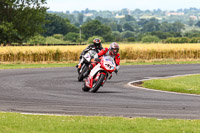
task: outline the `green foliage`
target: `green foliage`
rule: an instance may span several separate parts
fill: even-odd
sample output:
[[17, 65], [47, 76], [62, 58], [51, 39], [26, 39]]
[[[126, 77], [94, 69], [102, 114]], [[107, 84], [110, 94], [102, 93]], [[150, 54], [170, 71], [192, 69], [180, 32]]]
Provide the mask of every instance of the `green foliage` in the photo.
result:
[[33, 36], [38, 33], [40, 33], [43, 31], [42, 26], [44, 23], [45, 14], [47, 9], [44, 5], [46, 4], [46, 0], [11, 0], [13, 1], [8, 0], [4, 0], [0, 2], [0, 25], [4, 27], [5, 28], [2, 28], [7, 30], [7, 35], [6, 33], [0, 34], [1, 41], [3, 38], [3, 42], [9, 43], [14, 42], [21, 42], [28, 39], [29, 37]]
[[183, 37], [179, 38], [179, 41], [177, 42], [182, 43], [189, 43], [190, 41], [191, 40], [187, 37]]
[[127, 38], [127, 41], [130, 42], [135, 42], [135, 37], [131, 37]]
[[51, 36], [50, 37], [46, 37], [46, 44], [68, 44], [70, 42], [66, 41], [65, 41], [61, 39], [56, 39], [55, 37]]
[[191, 38], [185, 37], [180, 37], [174, 38], [176, 37], [171, 37], [169, 38], [168, 38], [164, 40], [163, 39], [163, 43], [200, 43], [200, 37], [195, 37]]
[[99, 36], [93, 36], [87, 39], [89, 40], [86, 42], [91, 43], [93, 43], [93, 41], [96, 37], [97, 38], [101, 39], [101, 42], [104, 43], [105, 41], [103, 37]]
[[77, 42], [81, 42], [79, 41], [83, 42], [85, 37], [82, 33], [81, 36], [81, 41], [80, 38], [80, 34], [79, 33], [75, 33], [71, 32], [69, 33], [64, 36], [64, 40], [66, 41]]
[[194, 25], [200, 27], [200, 21], [199, 21]]
[[160, 40], [157, 36], [147, 35], [143, 37], [142, 38], [142, 42], [145, 43], [150, 43], [155, 42], [156, 43], [160, 41]]
[[18, 37], [17, 32], [16, 28], [15, 30], [12, 23], [4, 22], [2, 22], [0, 26], [0, 43], [6, 43], [4, 44], [11, 43], [13, 41], [17, 41]]
[[190, 38], [195, 37], [200, 37], [200, 31], [196, 30], [192, 30], [187, 32], [183, 35]]
[[107, 26], [101, 23], [100, 21], [96, 20], [91, 20], [93, 21], [89, 21], [88, 23], [83, 24], [81, 28], [82, 28], [82, 32], [83, 32], [87, 40], [89, 37], [96, 36], [102, 36], [105, 40], [106, 41], [113, 41], [111, 40], [115, 38], [112, 35], [112, 33], [110, 27]]
[[54, 38], [63, 40], [64, 36], [61, 34], [55, 34], [51, 37], [55, 37]]
[[128, 23], [125, 23], [123, 26], [124, 30], [129, 31], [134, 31], [133, 27]]
[[155, 31], [153, 32], [151, 32], [152, 37], [153, 36], [156, 36], [160, 38], [161, 39], [165, 39], [169, 37], [174, 37], [174, 34], [169, 32]]
[[159, 25], [160, 25], [157, 19], [153, 18], [149, 20], [148, 19], [148, 23], [147, 21], [143, 26], [143, 27], [142, 31], [145, 32], [149, 32], [158, 31], [159, 29]]
[[64, 35], [70, 32], [79, 32], [79, 29], [70, 23], [68, 19], [64, 19], [60, 17], [55, 15], [56, 14], [51, 14], [47, 13], [46, 15], [46, 19], [47, 23], [45, 24], [44, 28], [46, 32], [43, 33], [44, 36], [52, 36], [54, 34], [62, 34]]
[[27, 43], [30, 44], [45, 44], [46, 43], [46, 39], [42, 36], [41, 35], [37, 35], [35, 36], [30, 38]]
[[113, 31], [112, 34], [114, 37], [114, 41], [122, 41], [122, 37], [119, 31]]
[[124, 31], [126, 32], [122, 32], [121, 35], [123, 39], [131, 37], [134, 37], [135, 35], [135, 33], [130, 31]]

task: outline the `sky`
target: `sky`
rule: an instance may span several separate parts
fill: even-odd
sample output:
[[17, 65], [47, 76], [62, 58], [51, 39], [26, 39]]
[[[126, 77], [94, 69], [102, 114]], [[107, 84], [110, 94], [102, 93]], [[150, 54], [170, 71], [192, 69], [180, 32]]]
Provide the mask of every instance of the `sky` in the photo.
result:
[[69, 11], [71, 12], [75, 10], [79, 11], [84, 10], [87, 8], [88, 8], [91, 10], [98, 10], [96, 11], [105, 10], [116, 11], [120, 10], [124, 8], [127, 8], [131, 10], [134, 10], [138, 8], [138, 9], [145, 10], [149, 9], [150, 10], [156, 9], [167, 10], [174, 10], [188, 8], [192, 7], [199, 8], [200, 8], [200, 0], [47, 0], [47, 7], [49, 7], [49, 11], [61, 11], [66, 12], [64, 11]]

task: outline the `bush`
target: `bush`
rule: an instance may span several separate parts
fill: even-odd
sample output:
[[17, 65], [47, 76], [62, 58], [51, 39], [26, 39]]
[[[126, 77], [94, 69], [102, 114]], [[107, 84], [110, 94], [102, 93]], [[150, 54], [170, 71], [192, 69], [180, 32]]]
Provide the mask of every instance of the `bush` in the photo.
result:
[[130, 37], [126, 39], [128, 40], [126, 41], [131, 42], [135, 42], [135, 38], [134, 37]]
[[121, 35], [123, 39], [131, 37], [134, 37], [135, 35], [135, 33], [130, 31], [124, 31], [126, 32], [122, 32]]
[[121, 35], [119, 31], [113, 31], [112, 34], [114, 36], [114, 40], [117, 41], [122, 41], [122, 39]]
[[163, 43], [199, 43], [200, 42], [200, 38], [193, 38], [191, 39], [187, 37], [176, 37], [178, 38], [170, 37], [172, 38], [168, 38], [164, 40], [163, 39]]
[[104, 43], [105, 41], [103, 37], [97, 36], [93, 36], [87, 39], [89, 40], [86, 42], [91, 43], [93, 43], [93, 41], [96, 37], [97, 38], [101, 39], [101, 42]]
[[64, 38], [62, 34], [55, 34], [51, 37], [53, 37], [57, 39], [63, 39]]
[[178, 43], [189, 43], [190, 41], [191, 40], [187, 37], [181, 37], [180, 39], [179, 37]]
[[142, 42], [144, 43], [148, 43], [155, 42], [155, 43], [160, 41], [160, 39], [156, 36], [149, 35], [142, 37]]
[[32, 44], [45, 44], [46, 43], [46, 39], [42, 36], [41, 35], [37, 35], [35, 36], [30, 38], [27, 43]]
[[51, 36], [52, 37], [47, 37], [46, 39], [46, 43], [49, 44], [66, 44], [70, 43], [61, 39], [57, 39]]

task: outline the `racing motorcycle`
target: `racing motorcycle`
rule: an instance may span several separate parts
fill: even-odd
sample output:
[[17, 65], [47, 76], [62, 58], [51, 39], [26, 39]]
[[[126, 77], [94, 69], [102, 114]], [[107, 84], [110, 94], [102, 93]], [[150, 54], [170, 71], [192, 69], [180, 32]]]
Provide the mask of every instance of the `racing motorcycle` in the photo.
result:
[[115, 62], [113, 58], [109, 56], [103, 56], [101, 60], [97, 58], [99, 63], [92, 69], [89, 75], [85, 81], [83, 85], [82, 91], [83, 90], [84, 92], [88, 92], [89, 91], [94, 93], [97, 92], [100, 87], [104, 85], [104, 84], [108, 78], [111, 79], [112, 75], [112, 71], [113, 73], [116, 69], [116, 65]]
[[86, 54], [82, 56], [82, 58], [80, 62], [81, 67], [77, 70], [78, 72], [78, 81], [83, 81], [84, 76], [83, 75], [88, 69], [89, 66], [96, 53], [97, 52], [93, 49], [89, 50]]

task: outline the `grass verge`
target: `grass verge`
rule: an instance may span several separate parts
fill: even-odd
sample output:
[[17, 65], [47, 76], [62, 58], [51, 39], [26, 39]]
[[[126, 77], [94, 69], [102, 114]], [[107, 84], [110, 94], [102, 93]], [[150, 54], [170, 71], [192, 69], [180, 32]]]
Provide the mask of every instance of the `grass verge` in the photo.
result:
[[[4, 63], [6, 62], [2, 63], [0, 61], [0, 69], [15, 69], [32, 68], [45, 68], [62, 67], [75, 67], [78, 62], [76, 61], [74, 62], [63, 62], [65, 63], [59, 62], [42, 63]], [[143, 61], [123, 60], [121, 61], [121, 65], [157, 65], [174, 64], [200, 64], [200, 60], [191, 60], [187, 61], [183, 60], [157, 60]]]
[[170, 78], [162, 79], [156, 79], [145, 81], [143, 82], [142, 87], [153, 89], [160, 90], [175, 92], [185, 93], [194, 94], [200, 94], [200, 74], [196, 74], [198, 75], [183, 76]]
[[20, 64], [0, 64], [0, 69], [16, 69], [31, 68], [47, 68], [62, 67], [72, 67], [76, 66], [77, 63], [56, 63], [42, 64], [24, 64], [18, 63]]
[[189, 133], [196, 133], [200, 132], [200, 120], [191, 120], [169, 119], [143, 118], [134, 118], [112, 117], [102, 117], [94, 116], [96, 117], [78, 116], [57, 116], [35, 115], [27, 115], [16, 113], [0, 113], [0, 133], [162, 133], [184, 133], [182, 132]]

